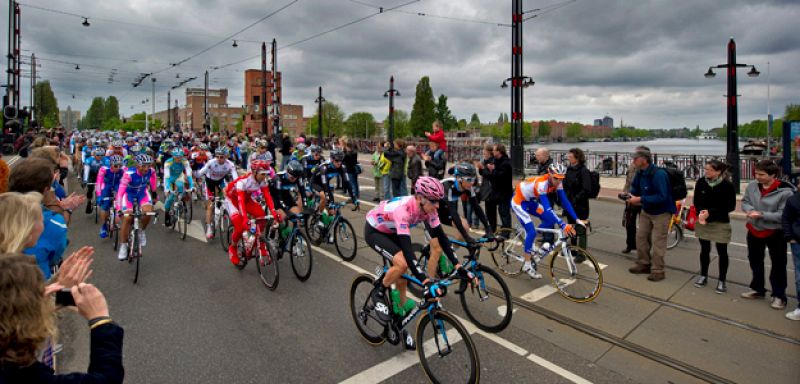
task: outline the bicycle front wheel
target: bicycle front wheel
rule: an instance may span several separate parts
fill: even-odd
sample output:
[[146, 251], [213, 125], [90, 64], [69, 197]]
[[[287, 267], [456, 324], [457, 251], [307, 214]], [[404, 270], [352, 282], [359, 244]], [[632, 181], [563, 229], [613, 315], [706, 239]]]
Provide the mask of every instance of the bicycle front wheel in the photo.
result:
[[290, 259], [293, 271], [297, 278], [301, 281], [306, 281], [310, 276], [313, 264], [313, 260], [311, 248], [309, 243], [304, 236], [299, 230], [295, 230], [294, 236], [293, 236], [289, 247]]
[[[258, 252], [258, 256], [256, 265], [262, 282], [268, 289], [273, 290], [277, 288], [279, 280], [279, 269], [277, 260], [274, 256], [278, 253], [268, 241], [266, 243], [266, 253], [261, 251], [261, 244], [255, 244], [256, 249], [252, 251]], [[263, 242], [260, 239], [259, 242]]]
[[334, 228], [330, 229], [334, 231], [334, 240], [336, 249], [341, 258], [346, 261], [351, 261], [355, 258], [357, 249], [357, 238], [353, 228], [349, 221], [341, 217], [337, 222]]
[[186, 220], [189, 225], [192, 222], [193, 218], [193, 204], [194, 200], [192, 195], [191, 194], [187, 195], [188, 199], [188, 200], [185, 204], [185, 210]]
[[188, 206], [186, 202], [181, 202], [180, 205], [181, 221], [178, 225], [180, 226], [181, 240], [185, 240], [187, 235], [188, 229], [188, 224], [190, 216], [190, 212], [187, 208]]
[[523, 239], [519, 232], [511, 228], [499, 228], [495, 236], [501, 236], [506, 238], [498, 248], [491, 252], [492, 258], [494, 263], [503, 274], [510, 276], [515, 276], [521, 273], [524, 262]]
[[[550, 274], [552, 282], [561, 295], [571, 301], [580, 303], [592, 301], [599, 295], [603, 284], [602, 271], [599, 265], [589, 252], [577, 246], [570, 245], [565, 249], [560, 252], [554, 252], [551, 257], [550, 268]], [[574, 265], [574, 268], [570, 268], [570, 264]]]
[[[494, 333], [499, 332], [506, 328], [511, 321], [513, 310], [511, 293], [505, 282], [497, 272], [481, 264], [473, 272], [479, 281], [478, 286], [473, 286], [467, 282], [462, 280], [459, 289], [463, 291], [460, 295], [461, 304], [469, 320], [483, 331]], [[488, 293], [490, 289], [498, 294], [496, 295]]]
[[432, 383], [478, 383], [480, 375], [479, 361], [475, 345], [463, 325], [452, 315], [445, 311], [439, 310], [423, 314], [417, 326], [416, 335], [417, 351], [423, 370]]
[[230, 219], [227, 213], [223, 213], [217, 228], [215, 228], [216, 234], [220, 239], [221, 246], [225, 252], [228, 252], [228, 248], [230, 244], [229, 229], [233, 227], [230, 222]]
[[311, 243], [318, 246], [322, 243], [324, 230], [318, 224], [321, 219], [318, 214], [314, 213], [305, 222], [305, 230]]
[[140, 263], [141, 255], [139, 245], [139, 230], [133, 230], [129, 235], [129, 246], [128, 253], [129, 251], [129, 256], [128, 262], [134, 264], [134, 277], [133, 282], [135, 285], [138, 281], [140, 267]]
[[378, 316], [375, 312], [375, 304], [372, 299], [372, 293], [375, 282], [372, 276], [365, 274], [361, 274], [356, 277], [351, 284], [350, 295], [349, 299], [352, 318], [361, 336], [369, 343], [373, 345], [379, 345], [384, 343], [385, 326], [379, 320]]
[[667, 238], [667, 249], [671, 249], [676, 247], [680, 243], [683, 238], [683, 234], [682, 229], [678, 224], [673, 223], [670, 227]]

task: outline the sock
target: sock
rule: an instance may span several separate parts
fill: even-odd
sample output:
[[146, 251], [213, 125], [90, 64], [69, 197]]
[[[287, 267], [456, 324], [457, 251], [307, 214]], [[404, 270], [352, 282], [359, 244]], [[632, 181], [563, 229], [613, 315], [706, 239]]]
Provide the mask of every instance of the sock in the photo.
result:
[[524, 264], [523, 269], [528, 269], [532, 268], [531, 263], [530, 261], [525, 261]]

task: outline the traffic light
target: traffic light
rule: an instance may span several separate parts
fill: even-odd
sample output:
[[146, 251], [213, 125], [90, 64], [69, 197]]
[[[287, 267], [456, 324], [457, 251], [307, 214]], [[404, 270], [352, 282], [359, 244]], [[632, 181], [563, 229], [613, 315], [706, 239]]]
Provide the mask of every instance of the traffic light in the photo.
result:
[[18, 111], [15, 106], [11, 105], [5, 105], [3, 109], [3, 115], [6, 120], [15, 119], [17, 118]]

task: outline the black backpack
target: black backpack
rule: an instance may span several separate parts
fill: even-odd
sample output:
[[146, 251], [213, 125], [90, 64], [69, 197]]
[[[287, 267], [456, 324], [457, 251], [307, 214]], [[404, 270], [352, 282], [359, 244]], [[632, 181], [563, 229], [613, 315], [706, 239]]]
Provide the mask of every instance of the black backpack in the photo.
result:
[[600, 182], [600, 176], [599, 172], [595, 171], [589, 171], [591, 182], [591, 190], [588, 198], [596, 199], [599, 195], [601, 187]]
[[666, 166], [661, 168], [667, 173], [672, 191], [672, 195], [674, 200], [681, 200], [687, 197], [688, 192], [683, 172], [675, 167]]

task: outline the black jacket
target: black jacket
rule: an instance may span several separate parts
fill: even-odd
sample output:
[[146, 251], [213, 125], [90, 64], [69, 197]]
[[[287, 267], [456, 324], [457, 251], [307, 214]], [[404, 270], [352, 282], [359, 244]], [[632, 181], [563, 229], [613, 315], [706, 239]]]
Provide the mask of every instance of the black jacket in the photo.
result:
[[693, 203], [698, 214], [703, 210], [708, 210], [709, 215], [706, 222], [717, 222], [730, 223], [729, 213], [736, 209], [736, 196], [732, 182], [728, 180], [724, 180], [714, 187], [710, 187], [705, 177], [702, 177], [696, 182]]
[[543, 175], [547, 173], [548, 173], [548, 168], [553, 162], [552, 158], [548, 158], [544, 164], [543, 164], [536, 162], [537, 166], [537, 175]]
[[356, 165], [358, 165], [358, 160], [357, 156], [358, 156], [357, 152], [353, 150], [345, 151], [344, 154], [343, 164], [347, 169], [347, 173], [356, 173]]
[[514, 193], [513, 182], [513, 174], [510, 159], [507, 155], [503, 155], [502, 157], [494, 159], [494, 170], [487, 172], [485, 177], [489, 178], [492, 185], [492, 193], [488, 200], [499, 202], [505, 200], [510, 200]]
[[10, 365], [0, 365], [0, 384], [30, 383], [75, 384], [107, 384], [122, 383], [124, 378], [124, 371], [122, 359], [123, 329], [114, 323], [99, 326], [91, 331], [90, 354], [90, 363], [87, 373], [73, 373], [61, 375], [56, 375], [49, 367], [38, 361], [28, 367], [21, 367]]
[[575, 166], [568, 166], [563, 185], [566, 195], [570, 202], [578, 218], [582, 220], [588, 219], [589, 215], [589, 196], [591, 192], [591, 176], [589, 171], [584, 164], [579, 164]]
[[292, 144], [291, 138], [287, 137], [281, 139], [281, 147], [280, 151], [282, 155], [287, 156], [291, 154]]
[[391, 161], [391, 166], [389, 175], [391, 179], [399, 180], [403, 180], [405, 177], [405, 163], [406, 155], [403, 150], [390, 149], [384, 152], [384, 156]]
[[787, 200], [782, 217], [782, 226], [784, 237], [787, 242], [793, 240], [800, 242], [800, 190]]

